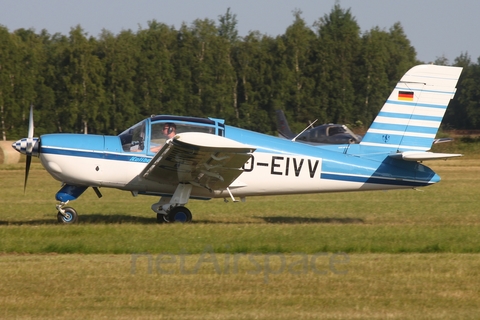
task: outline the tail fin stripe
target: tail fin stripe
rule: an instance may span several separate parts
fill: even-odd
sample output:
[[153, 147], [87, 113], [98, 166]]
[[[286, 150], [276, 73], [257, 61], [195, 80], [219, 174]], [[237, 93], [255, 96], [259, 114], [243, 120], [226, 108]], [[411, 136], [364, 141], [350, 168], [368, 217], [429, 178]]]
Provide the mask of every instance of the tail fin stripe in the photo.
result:
[[427, 115], [411, 114], [396, 113], [384, 112], [383, 111], [378, 114], [379, 117], [394, 119], [392, 118], [403, 119], [408, 119], [426, 121], [432, 121], [441, 122], [443, 118], [444, 117], [439, 117]]
[[386, 104], [400, 105], [403, 107], [407, 106], [416, 107], [424, 107], [434, 109], [439, 109], [446, 110], [448, 106], [433, 104], [421, 103], [402, 101], [392, 100], [388, 100], [387, 99]]
[[409, 135], [397, 134], [380, 133], [374, 135], [378, 136], [378, 139], [384, 143], [382, 146], [397, 147], [402, 142], [402, 148], [410, 146], [423, 147], [425, 150], [429, 148], [431, 143], [432, 137], [422, 137]]
[[420, 137], [434, 139], [436, 135], [435, 133], [431, 134], [428, 133], [412, 132], [397, 131], [391, 130], [379, 130], [373, 129], [372, 128], [371, 133], [379, 134], [398, 135], [402, 135], [414, 137]]
[[[400, 146], [397, 144], [387, 144], [368, 142], [366, 142], [362, 144], [363, 146], [378, 147], [384, 147], [390, 149], [394, 149], [398, 150]], [[422, 151], [426, 151], [430, 149], [430, 147], [424, 147], [410, 146], [402, 145], [401, 148], [403, 150]]]
[[412, 148], [412, 146], [417, 147], [421, 147], [425, 151], [430, 149], [431, 147], [432, 142], [431, 141], [436, 137], [430, 137], [428, 138], [415, 136], [407, 135], [403, 135], [401, 142], [401, 146], [399, 148], [402, 152], [406, 149]]
[[399, 146], [399, 144], [391, 143], [390, 144], [374, 143], [373, 143], [368, 142], [363, 145], [368, 146], [370, 146], [387, 148], [392, 150], [401, 151], [409, 150], [416, 151], [426, 151], [430, 149], [430, 147], [416, 146], [403, 145]]
[[[372, 132], [377, 132], [383, 130], [399, 132], [405, 132], [407, 129], [407, 125], [382, 124], [384, 123], [376, 123], [371, 125]], [[419, 127], [409, 126], [408, 131], [412, 133], [427, 134], [431, 134], [436, 135], [437, 131], [437, 128]]]
[[388, 103], [383, 107], [381, 112], [385, 112], [403, 114], [414, 114], [432, 116], [443, 117], [445, 112], [446, 108], [442, 108], [426, 107], [412, 105], [398, 104], [392, 104]]
[[438, 128], [441, 122], [439, 121], [417, 120], [404, 119], [396, 118], [383, 117], [377, 116], [375, 123], [391, 124], [396, 125], [415, 126], [424, 127], [435, 128], [439, 129]]

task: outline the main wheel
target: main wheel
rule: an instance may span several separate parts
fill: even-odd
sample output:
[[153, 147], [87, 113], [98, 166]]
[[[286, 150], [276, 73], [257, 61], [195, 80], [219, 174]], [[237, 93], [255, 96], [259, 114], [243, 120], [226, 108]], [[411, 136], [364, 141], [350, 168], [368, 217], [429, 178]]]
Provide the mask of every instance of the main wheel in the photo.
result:
[[170, 211], [167, 216], [168, 222], [174, 222], [187, 223], [191, 221], [192, 220], [192, 216], [191, 212], [187, 208], [182, 206], [178, 206], [170, 210]]
[[78, 222], [78, 215], [76, 211], [71, 207], [66, 207], [62, 209], [65, 211], [65, 215], [59, 212], [57, 214], [57, 218], [58, 222], [66, 224], [73, 224]]

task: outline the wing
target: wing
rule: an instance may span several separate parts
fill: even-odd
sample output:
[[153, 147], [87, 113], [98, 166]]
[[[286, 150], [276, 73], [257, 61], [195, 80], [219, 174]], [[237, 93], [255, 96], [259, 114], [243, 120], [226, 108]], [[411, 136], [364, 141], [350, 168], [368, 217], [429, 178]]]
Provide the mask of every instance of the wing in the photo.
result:
[[169, 140], [150, 162], [142, 172], [140, 176], [145, 179], [155, 181], [159, 183], [176, 185], [180, 183], [189, 183], [195, 186], [203, 187], [209, 190], [217, 190], [227, 188], [243, 171], [242, 167], [250, 158], [252, 153], [255, 149], [230, 139], [210, 134], [194, 132], [177, 134], [173, 139]]

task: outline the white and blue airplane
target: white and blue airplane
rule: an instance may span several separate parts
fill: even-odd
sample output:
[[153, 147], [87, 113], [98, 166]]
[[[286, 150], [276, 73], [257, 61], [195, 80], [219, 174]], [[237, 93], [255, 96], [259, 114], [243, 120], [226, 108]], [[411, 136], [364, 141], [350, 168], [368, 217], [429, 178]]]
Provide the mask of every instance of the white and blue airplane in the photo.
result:
[[190, 222], [193, 216], [185, 206], [190, 199], [230, 198], [235, 201], [250, 196], [362, 191], [415, 188], [431, 185], [440, 181], [440, 177], [421, 162], [425, 160], [455, 157], [462, 155], [429, 152], [449, 102], [453, 98], [462, 68], [445, 66], [419, 65], [410, 69], [398, 83], [359, 144], [325, 145], [311, 145], [250, 131], [227, 125], [221, 119], [162, 115], [153, 116], [138, 123], [117, 136], [74, 134], [45, 134], [38, 138], [33, 136], [33, 112], [31, 108], [28, 137], [17, 141], [11, 146], [26, 156], [25, 187], [32, 156], [38, 156], [42, 164], [52, 177], [64, 183], [56, 195], [57, 220], [65, 224], [78, 222], [77, 211], [67, 205], [90, 187], [101, 197], [100, 188], [115, 188], [131, 192], [132, 196], [149, 195], [160, 197], [151, 207], [157, 215], [157, 222]]

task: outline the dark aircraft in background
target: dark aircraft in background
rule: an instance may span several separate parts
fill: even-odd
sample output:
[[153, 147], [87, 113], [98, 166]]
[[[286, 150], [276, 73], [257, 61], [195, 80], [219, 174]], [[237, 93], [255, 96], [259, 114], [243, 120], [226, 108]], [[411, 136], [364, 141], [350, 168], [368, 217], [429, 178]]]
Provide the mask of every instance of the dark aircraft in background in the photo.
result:
[[283, 111], [281, 110], [276, 110], [277, 128], [279, 135], [287, 139], [312, 144], [357, 144], [361, 142], [362, 137], [353, 133], [353, 132], [344, 125], [338, 124], [325, 124], [305, 130], [299, 134], [294, 134], [290, 129]]

